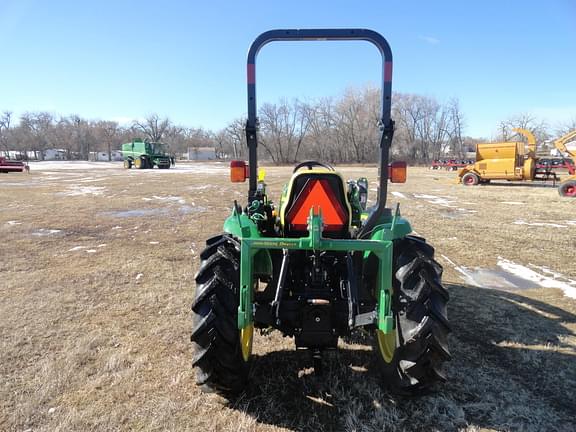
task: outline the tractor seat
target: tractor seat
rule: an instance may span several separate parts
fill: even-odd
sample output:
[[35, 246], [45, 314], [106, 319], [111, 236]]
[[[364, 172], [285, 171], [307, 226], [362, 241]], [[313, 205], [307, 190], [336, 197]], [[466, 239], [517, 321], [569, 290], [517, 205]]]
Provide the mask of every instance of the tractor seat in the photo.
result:
[[330, 169], [324, 168], [315, 168], [311, 169], [296, 171], [292, 176], [282, 200], [280, 211], [280, 219], [285, 237], [300, 237], [308, 235], [308, 218], [310, 214], [310, 210], [313, 206], [316, 214], [321, 208], [324, 227], [323, 236], [329, 238], [344, 238], [349, 237], [351, 208], [345, 190], [344, 181], [340, 174]]

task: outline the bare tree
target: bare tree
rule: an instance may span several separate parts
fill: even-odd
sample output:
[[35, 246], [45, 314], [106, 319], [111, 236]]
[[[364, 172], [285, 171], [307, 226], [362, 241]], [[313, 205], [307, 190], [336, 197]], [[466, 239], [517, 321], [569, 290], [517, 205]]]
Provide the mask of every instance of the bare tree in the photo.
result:
[[224, 143], [228, 153], [232, 158], [236, 159], [246, 156], [247, 146], [245, 131], [246, 118], [237, 118], [227, 125], [225, 129], [224, 128], [225, 139]]
[[564, 122], [558, 125], [555, 129], [555, 133], [557, 136], [561, 136], [566, 134], [571, 131], [576, 130], [576, 117], [571, 118], [573, 119]]
[[500, 122], [498, 128], [499, 133], [497, 137], [497, 140], [508, 141], [514, 138], [517, 134], [512, 130], [515, 128], [519, 128], [529, 130], [534, 134], [537, 143], [542, 143], [548, 140], [550, 137], [547, 122], [540, 120], [530, 113], [521, 113]]
[[346, 156], [345, 159], [360, 163], [375, 160], [378, 136], [379, 108], [378, 93], [375, 93], [372, 88], [368, 88], [363, 91], [359, 91], [355, 89], [348, 89], [340, 101], [337, 106], [337, 125], [336, 130], [348, 147], [345, 151]]
[[454, 98], [448, 102], [447, 107], [449, 115], [449, 120], [450, 152], [455, 155], [461, 158], [464, 158], [467, 151], [465, 147], [463, 135], [463, 130], [465, 126], [465, 122], [463, 114], [461, 111], [458, 99]]
[[157, 114], [150, 114], [143, 122], [135, 121], [134, 120], [133, 124], [134, 129], [144, 133], [145, 137], [146, 138], [153, 142], [161, 142], [171, 125], [171, 121], [168, 118], [160, 119]]
[[278, 105], [267, 103], [263, 104], [259, 111], [259, 117], [260, 127], [259, 131], [260, 143], [275, 164], [296, 162], [308, 127], [308, 119], [304, 105], [296, 100], [289, 104], [286, 100], [282, 100]]
[[22, 143], [25, 149], [33, 151], [36, 159], [44, 160], [44, 152], [49, 145], [48, 139], [50, 135], [50, 130], [53, 125], [53, 118], [52, 114], [45, 112], [32, 113], [28, 112], [22, 115], [20, 119], [20, 130], [22, 137]]
[[393, 116], [396, 121], [395, 144], [393, 149], [394, 153], [413, 162], [423, 162], [427, 163], [432, 159], [440, 158], [444, 155], [450, 155], [464, 157], [465, 147], [463, 135], [465, 125], [463, 116], [457, 99], [453, 99], [444, 104], [431, 97], [411, 94], [395, 94], [393, 106]]
[[12, 112], [8, 111], [4, 111], [0, 117], [0, 146], [4, 151], [6, 156], [8, 157], [10, 148], [9, 147], [9, 135], [11, 131], [11, 126]]
[[212, 134], [211, 138], [214, 144], [215, 150], [215, 154], [217, 159], [222, 159], [226, 157], [226, 140], [227, 138], [225, 129], [222, 129], [217, 132]]
[[332, 162], [339, 161], [343, 155], [339, 153], [343, 147], [340, 144], [340, 135], [336, 133], [336, 107], [332, 98], [319, 99], [316, 103], [306, 105], [303, 112], [307, 117], [308, 128], [307, 139], [307, 146], [304, 153], [311, 159]]
[[121, 131], [119, 126], [117, 122], [113, 121], [98, 121], [94, 126], [98, 134], [104, 142], [106, 149], [108, 157], [108, 161], [112, 161], [112, 146], [120, 144], [119, 140], [119, 136]]

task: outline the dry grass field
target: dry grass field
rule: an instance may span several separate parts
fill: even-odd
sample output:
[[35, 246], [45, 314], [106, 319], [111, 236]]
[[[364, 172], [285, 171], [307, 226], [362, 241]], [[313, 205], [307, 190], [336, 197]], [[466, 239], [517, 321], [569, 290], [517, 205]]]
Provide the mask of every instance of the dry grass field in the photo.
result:
[[[449, 313], [453, 328], [450, 341], [453, 360], [445, 367], [449, 381], [428, 395], [412, 399], [390, 395], [381, 385], [373, 366], [370, 345], [341, 343], [341, 350], [326, 357], [326, 375], [320, 379], [312, 373], [311, 359], [293, 349], [293, 341], [275, 333], [256, 336], [251, 385], [237, 400], [227, 402], [214, 395], [202, 394], [194, 384], [190, 338], [194, 276], [205, 239], [219, 232], [234, 200], [244, 203], [247, 184], [229, 184], [226, 164], [192, 164], [172, 170], [125, 171], [118, 165], [104, 163], [96, 166], [33, 164], [31, 174], [0, 174], [0, 431], [168, 430], [173, 431], [436, 431], [573, 431], [576, 411], [576, 299], [564, 295], [576, 291], [576, 200], [561, 199], [554, 188], [507, 184], [470, 187], [455, 184], [455, 173], [410, 169], [407, 184], [390, 186], [389, 203], [400, 202], [402, 213], [411, 220], [414, 230], [435, 246], [438, 260], [445, 267], [444, 281], [451, 294]], [[268, 184], [275, 200], [291, 168], [268, 168]], [[372, 182], [377, 179], [374, 167], [343, 167], [345, 178], [367, 175]]]

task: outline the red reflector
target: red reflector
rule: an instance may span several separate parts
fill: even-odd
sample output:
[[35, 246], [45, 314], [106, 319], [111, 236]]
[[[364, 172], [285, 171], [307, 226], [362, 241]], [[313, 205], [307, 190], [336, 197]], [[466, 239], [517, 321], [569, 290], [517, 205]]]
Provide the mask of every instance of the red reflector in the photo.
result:
[[321, 179], [319, 180], [310, 180], [299, 195], [296, 201], [286, 215], [286, 223], [289, 224], [291, 229], [306, 231], [308, 224], [308, 218], [312, 207], [321, 209], [324, 226], [324, 231], [337, 231], [343, 228], [347, 221], [347, 213], [343, 207], [343, 204], [339, 201], [328, 180]]

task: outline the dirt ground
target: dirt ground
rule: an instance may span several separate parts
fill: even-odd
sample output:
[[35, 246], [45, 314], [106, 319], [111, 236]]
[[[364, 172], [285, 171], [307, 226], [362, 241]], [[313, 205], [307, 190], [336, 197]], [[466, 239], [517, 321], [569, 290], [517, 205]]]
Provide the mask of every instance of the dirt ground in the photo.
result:
[[[425, 431], [480, 430], [573, 431], [576, 402], [576, 299], [566, 295], [576, 292], [576, 201], [559, 197], [555, 188], [505, 183], [474, 187], [456, 185], [454, 173], [410, 168], [407, 184], [390, 186], [389, 204], [398, 203], [416, 232], [436, 247], [436, 257], [445, 268], [444, 282], [450, 292], [449, 314], [453, 328], [450, 341], [453, 360], [446, 365], [447, 382], [428, 395], [408, 400], [385, 392], [373, 365], [370, 345], [341, 343], [341, 349], [327, 357], [326, 374], [321, 380], [312, 373], [311, 360], [278, 333], [256, 336], [251, 382], [246, 392], [232, 403], [202, 392], [194, 385], [190, 336], [194, 276], [205, 239], [219, 232], [234, 200], [245, 203], [247, 184], [230, 184], [225, 163], [178, 165], [176, 170], [123, 170], [118, 164], [32, 165], [31, 174], [1, 174], [0, 184], [0, 431], [134, 430], [255, 431]], [[291, 168], [267, 168], [269, 189], [276, 200]], [[372, 167], [342, 167], [344, 177], [369, 176], [373, 198], [377, 171]]]

